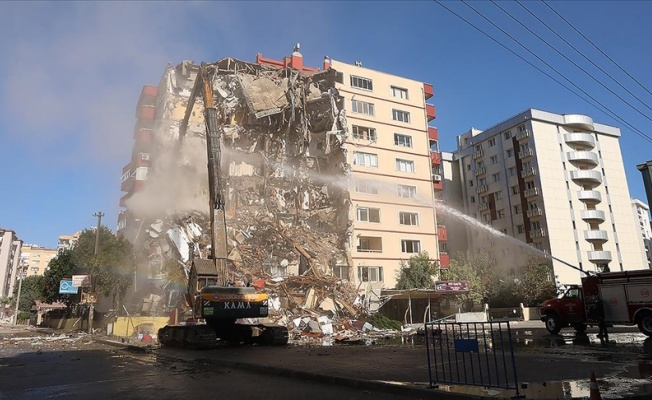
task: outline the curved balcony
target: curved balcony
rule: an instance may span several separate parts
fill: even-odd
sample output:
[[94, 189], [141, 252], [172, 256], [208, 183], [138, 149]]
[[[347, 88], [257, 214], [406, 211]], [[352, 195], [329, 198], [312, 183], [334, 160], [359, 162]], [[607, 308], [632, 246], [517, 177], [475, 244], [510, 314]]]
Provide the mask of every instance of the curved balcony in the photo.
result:
[[578, 200], [582, 201], [583, 203], [588, 204], [594, 205], [599, 203], [602, 201], [601, 194], [599, 191], [589, 190], [581, 190], [577, 192], [578, 198]]
[[564, 125], [592, 131], [594, 130], [594, 127], [592, 118], [588, 116], [579, 114], [567, 114], [563, 115], [564, 121]]
[[564, 141], [568, 144], [577, 144], [588, 147], [592, 150], [595, 146], [595, 140], [592, 134], [585, 133], [572, 133], [564, 135]]
[[589, 261], [593, 262], [594, 263], [603, 263], [610, 262], [612, 259], [611, 252], [609, 251], [588, 251], [587, 254]]
[[567, 157], [569, 162], [576, 167], [587, 166], [591, 168], [595, 167], [599, 164], [598, 155], [592, 152], [588, 151], [576, 151], [572, 152], [568, 152]]
[[605, 215], [604, 211], [598, 210], [581, 210], [580, 215], [581, 219], [588, 223], [601, 223], [605, 221]]
[[590, 231], [584, 231], [584, 236], [585, 240], [591, 243], [603, 244], [609, 240], [607, 231], [601, 230], [592, 230]]
[[578, 184], [583, 185], [590, 184], [596, 186], [602, 184], [602, 176], [601, 172], [597, 171], [587, 170], [576, 170], [574, 171], [570, 171], [570, 176], [573, 181]]

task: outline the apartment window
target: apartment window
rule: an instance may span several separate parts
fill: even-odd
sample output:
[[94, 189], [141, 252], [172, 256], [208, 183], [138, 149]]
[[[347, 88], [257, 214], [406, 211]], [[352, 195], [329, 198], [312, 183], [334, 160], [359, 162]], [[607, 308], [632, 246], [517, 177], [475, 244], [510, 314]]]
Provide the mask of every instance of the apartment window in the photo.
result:
[[351, 86], [357, 88], [372, 91], [373, 89], [372, 80], [370, 79], [352, 75], [350, 79]]
[[448, 242], [439, 242], [439, 249], [440, 253], [446, 253], [448, 252], [447, 243]]
[[517, 128], [517, 132], [520, 133], [526, 131], [525, 125], [519, 125]]
[[375, 108], [373, 103], [371, 103], [359, 100], [351, 100], [352, 102], [352, 112], [357, 113], [373, 116], [375, 115]]
[[535, 181], [529, 181], [525, 182], [525, 185], [526, 189], [534, 189], [536, 186], [534, 182]]
[[496, 155], [494, 155], [490, 157], [491, 164], [495, 164], [498, 163], [498, 156]]
[[399, 223], [402, 225], [418, 225], [418, 213], [408, 212], [399, 212]]
[[354, 152], [354, 165], [369, 167], [378, 167], [378, 157], [376, 154], [359, 152]]
[[513, 149], [507, 149], [507, 157], [509, 158], [513, 157], [514, 153]]
[[486, 178], [483, 177], [479, 179], [479, 185], [482, 186], [487, 184]]
[[520, 214], [521, 212], [521, 205], [515, 205], [514, 208], [514, 214]]
[[333, 266], [333, 275], [339, 279], [349, 280], [349, 270], [348, 266], [342, 265], [337, 265]]
[[355, 190], [357, 193], [361, 193], [377, 195], [379, 191], [377, 187], [367, 182], [359, 181], [355, 181]]
[[522, 166], [524, 171], [527, 171], [532, 169], [532, 163], [529, 161], [524, 163], [523, 164]]
[[380, 223], [380, 209], [372, 208], [359, 207], [357, 210], [357, 220], [363, 222]]
[[471, 196], [470, 201], [471, 203], [475, 203], [476, 201], [476, 200], [475, 196]]
[[408, 112], [395, 109], [394, 110], [393, 108], [392, 113], [393, 120], [408, 123], [410, 122], [410, 113]]
[[362, 282], [383, 282], [383, 267], [377, 266], [359, 266], [359, 280]]
[[516, 185], [511, 187], [511, 191], [513, 195], [518, 194], [519, 192], [518, 185], [517, 187]]
[[511, 167], [508, 169], [508, 173], [510, 177], [515, 176], [516, 174], [516, 169], [515, 167]]
[[535, 221], [531, 223], [531, 230], [535, 231], [540, 229], [541, 228], [540, 223], [539, 221]]
[[505, 216], [505, 211], [503, 210], [498, 210], [497, 213], [497, 218], [504, 218]]
[[[439, 152], [438, 141], [434, 140], [430, 140], [430, 151], [433, 152]], [[408, 147], [412, 147], [411, 145]]]
[[476, 168], [478, 168], [479, 169], [484, 167], [484, 161], [478, 161], [476, 164]]
[[490, 138], [488, 142], [489, 143], [489, 147], [493, 147], [496, 143], [496, 141], [495, 136], [494, 138]]
[[368, 127], [353, 125], [352, 128], [352, 134], [354, 138], [359, 139], [363, 139], [367, 140], [376, 141], [377, 139], [376, 129]]
[[473, 184], [473, 180], [469, 180], [468, 182], [470, 187], [471, 187], [475, 186]]
[[472, 165], [468, 164], [466, 166], [467, 171], [470, 171], [471, 170], [471, 166]]
[[39, 272], [39, 268], [38, 267], [34, 267], [31, 269], [33, 274], [37, 274]]
[[522, 225], [517, 225], [517, 233], [522, 234], [524, 233], [524, 226]]
[[493, 181], [493, 182], [497, 182], [500, 181], [500, 173], [495, 173], [492, 175]]
[[418, 253], [421, 251], [420, 242], [419, 240], [407, 240], [403, 239], [405, 240], [401, 240], [402, 252], [405, 253]]
[[530, 149], [528, 143], [524, 143], [520, 145], [520, 151], [524, 153], [526, 152]]
[[397, 133], [394, 133], [394, 141], [395, 145], [405, 147], [412, 147], [412, 138], [411, 136]]
[[398, 195], [399, 197], [408, 198], [412, 198], [416, 197], [416, 186], [402, 185], [398, 185]]
[[392, 97], [394, 97], [404, 99], [408, 99], [408, 90], [403, 88], [392, 86], [390, 88], [390, 93]]
[[496, 191], [494, 195], [496, 200], [501, 200], [503, 198], [502, 191]]
[[396, 159], [396, 170], [402, 172], [407, 172], [414, 173], [415, 171], [415, 166], [414, 161], [401, 159]]
[[482, 146], [479, 144], [477, 145], [475, 145], [475, 152], [480, 152], [482, 150]]
[[504, 140], [507, 140], [511, 138], [511, 131], [507, 131], [503, 133], [503, 136]]

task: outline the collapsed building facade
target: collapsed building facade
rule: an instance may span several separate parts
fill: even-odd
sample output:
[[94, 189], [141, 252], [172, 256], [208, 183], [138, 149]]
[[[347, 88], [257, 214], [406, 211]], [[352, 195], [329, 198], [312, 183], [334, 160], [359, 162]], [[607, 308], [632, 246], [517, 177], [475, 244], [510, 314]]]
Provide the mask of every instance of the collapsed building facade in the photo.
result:
[[[362, 133], [358, 124], [350, 126], [345, 108], [347, 94], [342, 92], [344, 77], [326, 58], [323, 70], [303, 66], [302, 57], [297, 48], [293, 54], [282, 61], [266, 60], [259, 55], [255, 63], [226, 58], [203, 67], [211, 71], [213, 104], [218, 110], [221, 139], [221, 175], [226, 214], [229, 280], [237, 284], [252, 283], [270, 293], [276, 322], [305, 327], [311, 322], [301, 318], [328, 312], [350, 316], [379, 307], [382, 302], [383, 273], [370, 273], [364, 263], [374, 249], [360, 242], [361, 233], [356, 228], [361, 216], [359, 181], [354, 179], [362, 153], [355, 151], [358, 146], [368, 147], [376, 139]], [[120, 202], [126, 209], [119, 217], [118, 233], [133, 241], [141, 255], [141, 296], [146, 299], [139, 311], [163, 315], [181, 302], [192, 258], [207, 258], [210, 244], [208, 177], [204, 105], [196, 85], [199, 66], [188, 60], [174, 66], [168, 65], [158, 86], [145, 86], [138, 104], [134, 149], [131, 163], [124, 169], [122, 188], [127, 193]], [[433, 200], [432, 157], [429, 153], [433, 131], [425, 127], [420, 143], [427, 151], [419, 161], [426, 165], [425, 200]], [[430, 208], [421, 221], [432, 224], [431, 232], [419, 232], [430, 240], [426, 249], [439, 261], [437, 234], [434, 209]], [[403, 260], [422, 249], [411, 240], [401, 253]], [[387, 254], [385, 262], [399, 266], [400, 258]], [[402, 224], [415, 233], [425, 229], [417, 224]]]

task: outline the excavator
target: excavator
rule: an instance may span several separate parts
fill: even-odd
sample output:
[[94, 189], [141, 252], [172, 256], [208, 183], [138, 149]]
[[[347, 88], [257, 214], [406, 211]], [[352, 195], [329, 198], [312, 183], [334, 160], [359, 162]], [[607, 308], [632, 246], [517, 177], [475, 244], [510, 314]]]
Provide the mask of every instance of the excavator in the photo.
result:
[[201, 94], [203, 98], [207, 149], [210, 216], [210, 230], [211, 246], [209, 259], [192, 259], [188, 282], [187, 303], [192, 304], [193, 318], [184, 324], [168, 325], [158, 330], [158, 338], [161, 345], [197, 349], [214, 347], [219, 340], [232, 344], [285, 345], [288, 341], [288, 331], [286, 327], [269, 324], [248, 324], [237, 321], [246, 318], [263, 318], [268, 316], [269, 308], [269, 298], [267, 294], [259, 292], [252, 286], [235, 286], [228, 282], [226, 216], [221, 171], [221, 132], [218, 119], [218, 112], [213, 103], [212, 75], [216, 71], [209, 65], [201, 63], [183, 120], [180, 126], [180, 139], [184, 137], [196, 98]]

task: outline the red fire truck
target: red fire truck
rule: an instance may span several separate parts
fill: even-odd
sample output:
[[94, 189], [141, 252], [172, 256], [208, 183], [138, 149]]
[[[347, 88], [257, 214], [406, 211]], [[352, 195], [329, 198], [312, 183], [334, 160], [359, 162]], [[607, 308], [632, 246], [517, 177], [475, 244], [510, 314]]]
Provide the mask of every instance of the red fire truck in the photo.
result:
[[563, 327], [572, 326], [579, 332], [585, 331], [588, 326], [597, 326], [602, 317], [607, 325], [638, 325], [639, 330], [647, 336], [652, 336], [652, 270], [636, 270], [620, 272], [607, 272], [582, 278], [581, 285], [575, 285], [568, 287], [564, 294], [558, 298], [546, 301], [540, 308], [539, 312], [548, 332], [556, 335]]

